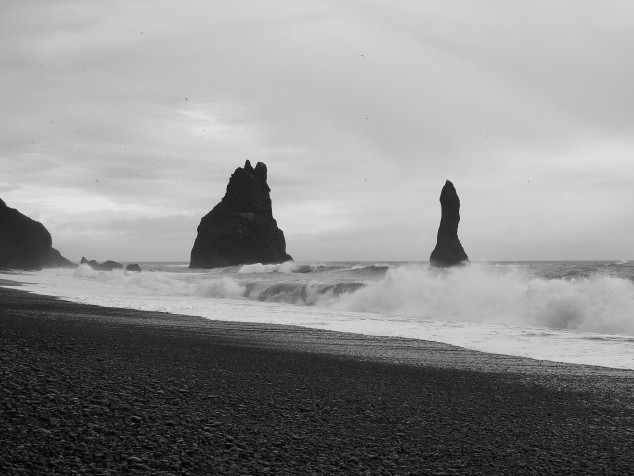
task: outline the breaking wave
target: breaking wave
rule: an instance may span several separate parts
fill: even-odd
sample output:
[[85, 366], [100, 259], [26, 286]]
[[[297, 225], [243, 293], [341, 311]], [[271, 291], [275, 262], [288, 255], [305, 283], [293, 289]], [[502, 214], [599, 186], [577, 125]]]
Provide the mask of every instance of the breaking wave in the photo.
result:
[[279, 264], [261, 264], [259, 263], [240, 266], [237, 270], [238, 275], [239, 274], [277, 273], [308, 273], [325, 269], [330, 267], [323, 264], [299, 264], [290, 261]]
[[634, 336], [634, 280], [603, 273], [557, 273], [557, 278], [534, 276], [526, 266], [510, 266], [472, 265], [448, 270], [431, 268], [425, 265], [365, 265], [349, 267], [284, 263], [280, 265], [246, 265], [226, 274], [153, 272], [131, 273], [125, 271], [97, 272], [84, 264], [72, 272], [75, 277], [99, 281], [107, 285], [147, 289], [169, 295], [235, 299], [320, 307], [334, 310], [373, 313], [415, 319], [542, 327]]
[[354, 266], [350, 268], [351, 273], [357, 276], [366, 276], [370, 277], [375, 276], [384, 276], [388, 272], [391, 267], [387, 264], [372, 264], [370, 265], [360, 265]]
[[292, 283], [279, 283], [268, 285], [263, 285], [256, 283], [251, 283], [246, 286], [245, 298], [261, 301], [293, 304], [298, 305], [313, 305], [322, 306], [335, 301], [343, 295], [352, 293], [366, 286], [364, 283], [354, 282], [348, 283], [327, 284], [319, 283], [306, 283], [302, 284]]
[[435, 320], [543, 327], [601, 333], [634, 335], [634, 283], [630, 280], [603, 274], [571, 278], [548, 279], [532, 276], [520, 267], [509, 267], [500, 269], [474, 265], [450, 270], [437, 270], [429, 268], [409, 268], [405, 267], [390, 269], [384, 279], [349, 294], [343, 295], [329, 306], [342, 310], [364, 312], [376, 312]]

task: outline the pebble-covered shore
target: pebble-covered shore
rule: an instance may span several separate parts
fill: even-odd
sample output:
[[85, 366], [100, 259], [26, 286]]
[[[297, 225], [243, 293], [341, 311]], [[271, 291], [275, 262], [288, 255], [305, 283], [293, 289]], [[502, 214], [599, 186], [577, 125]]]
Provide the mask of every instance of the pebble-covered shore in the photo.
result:
[[0, 287], [0, 474], [561, 474], [634, 473], [634, 372], [549, 363], [468, 351], [446, 345], [413, 340], [367, 337], [288, 327], [215, 322], [197, 318], [79, 305]]

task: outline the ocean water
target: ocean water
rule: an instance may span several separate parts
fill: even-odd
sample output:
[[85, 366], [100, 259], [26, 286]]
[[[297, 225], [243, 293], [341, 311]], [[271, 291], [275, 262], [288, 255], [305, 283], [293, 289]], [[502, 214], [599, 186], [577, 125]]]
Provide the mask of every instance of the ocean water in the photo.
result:
[[373, 335], [397, 336], [438, 341], [483, 351], [555, 361], [634, 369], [634, 264], [624, 261], [614, 262], [519, 262], [475, 263], [451, 269], [436, 269], [423, 262], [336, 262], [310, 263], [290, 262], [278, 265], [247, 265], [211, 270], [189, 270], [186, 263], [142, 263], [142, 274], [118, 270], [109, 272], [95, 271], [84, 264], [75, 270], [55, 269], [0, 276], [24, 283], [21, 289], [95, 305], [177, 313], [219, 320], [285, 324]]

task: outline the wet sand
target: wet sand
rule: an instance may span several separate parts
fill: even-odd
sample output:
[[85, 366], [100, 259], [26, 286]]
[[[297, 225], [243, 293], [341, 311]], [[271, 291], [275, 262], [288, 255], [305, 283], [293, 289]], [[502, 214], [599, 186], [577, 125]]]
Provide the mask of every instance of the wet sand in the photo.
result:
[[399, 338], [373, 337], [283, 326], [221, 322], [192, 317], [81, 305], [0, 287], [0, 474], [327, 474], [634, 473], [634, 371], [555, 363], [482, 353], [438, 343]]

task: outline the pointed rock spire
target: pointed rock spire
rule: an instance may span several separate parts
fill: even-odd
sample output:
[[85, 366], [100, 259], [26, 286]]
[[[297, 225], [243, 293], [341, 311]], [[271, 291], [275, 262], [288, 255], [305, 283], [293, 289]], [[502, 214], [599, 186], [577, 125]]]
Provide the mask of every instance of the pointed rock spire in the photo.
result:
[[445, 267], [457, 265], [468, 261], [468, 258], [458, 238], [458, 226], [460, 219], [460, 201], [454, 186], [448, 179], [441, 192], [440, 198], [441, 208], [441, 219], [437, 235], [437, 243], [430, 257], [430, 262], [432, 266]]

